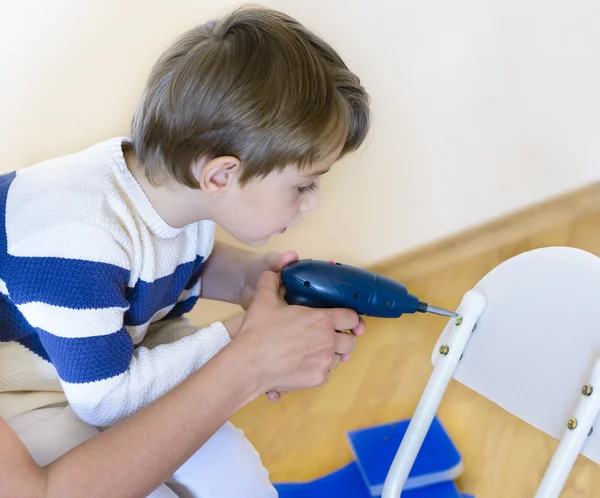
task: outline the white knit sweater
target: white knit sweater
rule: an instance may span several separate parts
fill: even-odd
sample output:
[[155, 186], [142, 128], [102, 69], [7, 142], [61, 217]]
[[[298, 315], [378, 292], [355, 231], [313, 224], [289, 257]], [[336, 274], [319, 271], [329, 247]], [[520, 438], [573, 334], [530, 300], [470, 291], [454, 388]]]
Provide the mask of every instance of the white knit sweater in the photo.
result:
[[200, 293], [202, 267], [214, 245], [214, 224], [206, 220], [180, 229], [169, 226], [156, 212], [125, 164], [122, 147], [126, 139], [116, 138], [71, 155], [47, 161], [0, 177], [0, 256], [0, 416], [9, 417], [33, 409], [67, 401], [84, 421], [97, 426], [111, 425], [152, 402], [199, 368], [230, 341], [229, 333], [220, 322], [199, 330], [182, 316], [195, 305]]

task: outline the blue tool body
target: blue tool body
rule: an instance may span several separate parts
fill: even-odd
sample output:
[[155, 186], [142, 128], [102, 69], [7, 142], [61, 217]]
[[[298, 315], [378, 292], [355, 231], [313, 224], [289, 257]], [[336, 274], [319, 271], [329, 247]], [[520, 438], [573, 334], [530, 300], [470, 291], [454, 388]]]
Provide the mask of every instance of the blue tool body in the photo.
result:
[[324, 261], [305, 259], [292, 263], [284, 268], [281, 273], [282, 283], [285, 289], [285, 299], [288, 304], [301, 305], [316, 308], [342, 308], [351, 309], [361, 315], [385, 318], [397, 318], [405, 314], [420, 312], [431, 312], [448, 316], [456, 316], [453, 312], [429, 306], [410, 293], [404, 285], [391, 279], [366, 270], [346, 265], [333, 261]]
[[[385, 318], [397, 318], [408, 313], [429, 312], [449, 317], [459, 316], [454, 312], [431, 306], [410, 293], [406, 286], [393, 280], [366, 270], [331, 261], [305, 259], [294, 262], [282, 269], [281, 278], [285, 292], [284, 297], [288, 304], [319, 308], [340, 308], [351, 309], [360, 315]], [[397, 449], [408, 427], [408, 421], [349, 432], [348, 436], [356, 461], [320, 479], [304, 483], [277, 483], [277, 490], [282, 498], [356, 497], [363, 498], [379, 496], [388, 471]], [[401, 498], [470, 498], [459, 493], [452, 480], [462, 472], [462, 458], [439, 423], [436, 419], [429, 430]]]

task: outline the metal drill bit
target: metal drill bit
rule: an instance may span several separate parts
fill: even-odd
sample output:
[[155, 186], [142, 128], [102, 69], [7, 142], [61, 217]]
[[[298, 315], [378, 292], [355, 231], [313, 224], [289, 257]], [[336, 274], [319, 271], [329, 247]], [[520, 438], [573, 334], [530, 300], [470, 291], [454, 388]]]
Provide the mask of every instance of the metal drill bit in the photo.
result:
[[426, 303], [420, 302], [418, 310], [423, 313], [430, 313], [442, 316], [453, 318], [457, 317], [458, 315], [457, 313], [452, 311], [437, 307], [432, 306]]

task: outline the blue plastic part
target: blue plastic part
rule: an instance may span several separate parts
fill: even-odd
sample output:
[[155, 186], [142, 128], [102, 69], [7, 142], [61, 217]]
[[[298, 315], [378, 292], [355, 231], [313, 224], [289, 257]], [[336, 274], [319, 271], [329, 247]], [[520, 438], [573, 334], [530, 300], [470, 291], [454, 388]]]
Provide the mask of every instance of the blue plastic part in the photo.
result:
[[284, 267], [281, 273], [282, 284], [286, 291], [285, 299], [289, 304], [306, 306], [316, 308], [350, 308], [359, 314], [384, 318], [397, 318], [406, 313], [417, 313], [420, 304], [418, 298], [410, 294], [405, 286], [393, 280], [366, 270], [338, 263], [334, 261], [323, 261], [308, 259], [302, 259]]
[[[365, 485], [356, 462], [352, 463], [330, 474], [316, 480], [304, 483], [290, 483], [276, 484], [275, 486], [280, 498], [370, 498], [370, 494]], [[453, 482], [449, 481], [429, 486], [402, 492], [401, 498], [462, 498]]]
[[[357, 430], [348, 433], [350, 444], [363, 479], [372, 497], [380, 496], [384, 482], [396, 453], [407, 430], [410, 420], [405, 420], [394, 423]], [[432, 423], [419, 452], [405, 485], [406, 490], [454, 480], [461, 474], [463, 466], [461, 457], [457, 449], [436, 417]]]
[[402, 492], [401, 498], [460, 498], [461, 496], [457, 489], [456, 485], [451, 480], [433, 485]]
[[280, 498], [332, 498], [336, 497], [351, 498], [369, 498], [370, 496], [356, 463], [352, 463], [332, 473], [313, 481], [302, 483], [284, 483], [275, 485]]

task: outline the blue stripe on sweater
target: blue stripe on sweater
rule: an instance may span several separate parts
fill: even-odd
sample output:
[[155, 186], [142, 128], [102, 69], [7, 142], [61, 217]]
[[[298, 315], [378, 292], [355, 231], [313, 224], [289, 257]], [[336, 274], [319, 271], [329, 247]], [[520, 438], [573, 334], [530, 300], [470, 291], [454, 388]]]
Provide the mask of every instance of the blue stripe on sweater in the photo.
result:
[[25, 337], [16, 341], [23, 346], [39, 356], [43, 359], [51, 363], [50, 357], [49, 356], [42, 344], [39, 337], [36, 332], [36, 334]]
[[[43, 359], [50, 362], [50, 358], [41, 343], [34, 328], [28, 322], [11, 300], [6, 296], [0, 293], [0, 342], [10, 342], [15, 341], [39, 356]], [[1, 176], [0, 177], [0, 227], [4, 227], [0, 232], [0, 275], [4, 276], [4, 271], [8, 262], [7, 248], [6, 219], [6, 203], [9, 189], [16, 176], [15, 171]]]
[[128, 307], [124, 296], [129, 277], [129, 271], [115, 265], [97, 262], [53, 257], [21, 257], [9, 255], [7, 247], [6, 210], [9, 190], [16, 176], [15, 172], [0, 176], [0, 276], [10, 291], [10, 299], [17, 304], [32, 302], [42, 302], [53, 305], [76, 309], [110, 307]]
[[37, 329], [41, 342], [48, 353], [61, 379], [70, 383], [85, 383], [109, 378], [120, 374], [128, 370], [133, 354], [133, 346], [132, 339], [124, 328], [123, 328], [117, 332], [107, 335], [78, 338], [66, 338], [55, 336], [41, 329]]
[[119, 375], [128, 369], [133, 355], [133, 343], [125, 328], [109, 335], [74, 338], [66, 338], [55, 336], [43, 330], [32, 327], [15, 305], [31, 302], [42, 302], [52, 305], [73, 309], [118, 307], [126, 309], [124, 322], [128, 325], [139, 325], [147, 322], [159, 310], [176, 303], [169, 317], [181, 316], [192, 309], [198, 298], [193, 296], [178, 304], [177, 299], [184, 289], [190, 290], [200, 279], [204, 261], [200, 255], [192, 262], [179, 265], [174, 273], [151, 283], [140, 281], [132, 290], [127, 287], [130, 276], [129, 270], [111, 264], [82, 260], [52, 257], [21, 257], [9, 255], [7, 251], [6, 206], [9, 189], [17, 174], [0, 175], [0, 277], [9, 289], [10, 297], [0, 295], [0, 342], [16, 341], [41, 357], [52, 362], [63, 380], [73, 383], [91, 382]]
[[0, 294], [0, 342], [9, 342], [16, 341], [45, 360], [50, 361], [49, 357], [38, 337], [36, 331], [27, 321], [18, 309], [7, 296]]
[[32, 302], [42, 302], [52, 305], [75, 309], [118, 307], [127, 308], [128, 304], [125, 298], [125, 292], [129, 278], [129, 271], [116, 265], [90, 261], [50, 257], [21, 257], [7, 256], [11, 261], [5, 266], [2, 276], [10, 292], [11, 299], [17, 304]]
[[198, 296], [193, 296], [185, 300], [177, 303], [174, 307], [163, 319], [164, 320], [181, 317], [185, 314], [190, 312], [198, 301]]
[[173, 273], [149, 283], [141, 280], [139, 280], [129, 294], [128, 299], [131, 304], [130, 308], [125, 314], [124, 324], [128, 326], [135, 326], [147, 323], [157, 311], [163, 309], [176, 303], [182, 289], [192, 288], [195, 283], [189, 286], [190, 279], [196, 274], [196, 283], [203, 268], [203, 257], [197, 256], [195, 261], [179, 265]]
[[202, 272], [204, 268], [204, 257], [197, 255], [194, 264], [194, 268], [188, 283], [185, 287], [186, 290], [189, 290], [194, 287], [199, 280], [201, 276]]
[[0, 342], [9, 342], [18, 340], [34, 333], [34, 329], [29, 324], [25, 318], [18, 309], [6, 295], [0, 293]]

